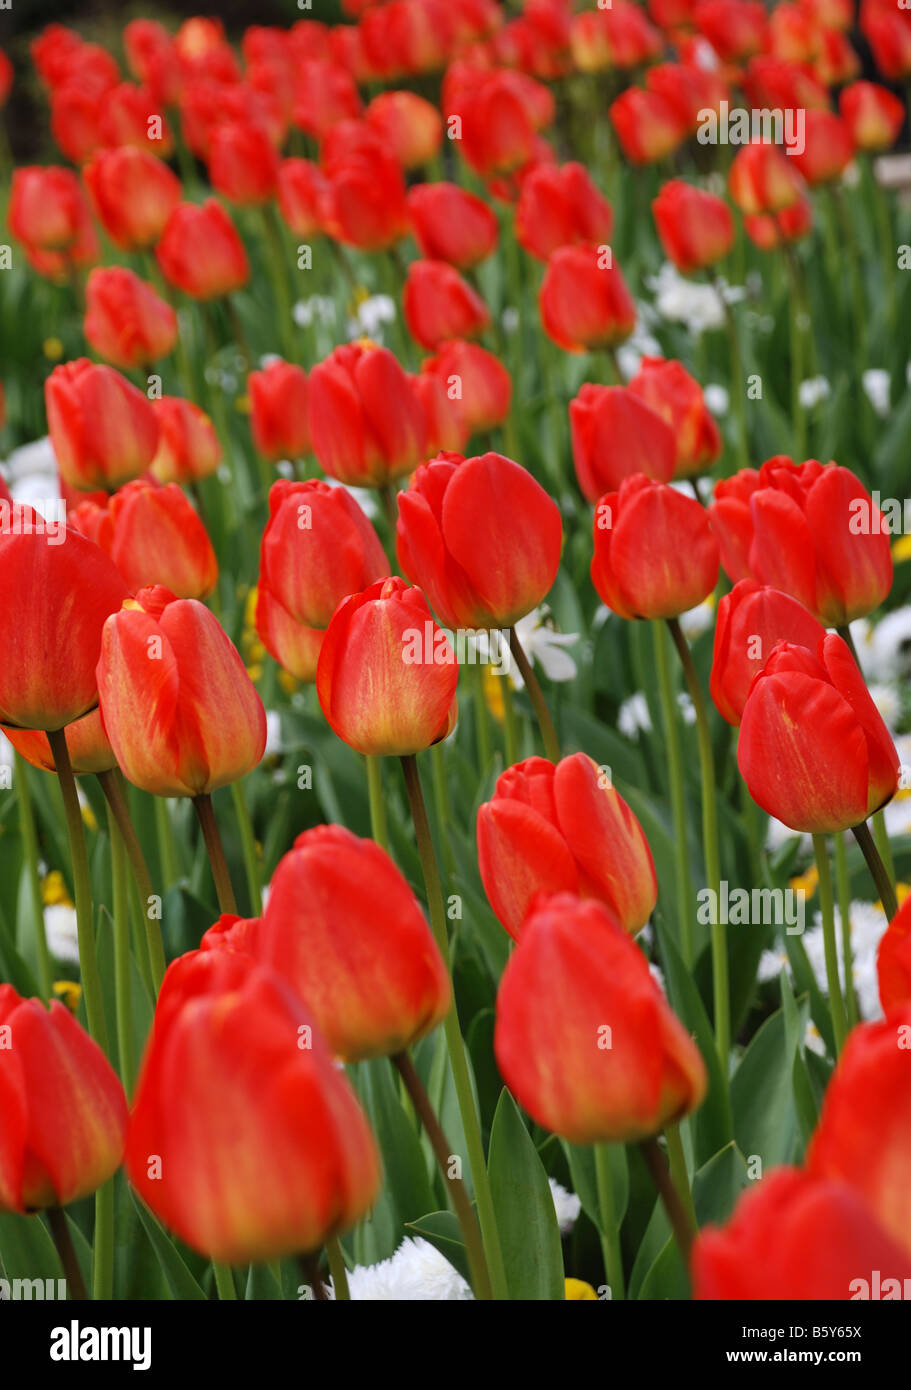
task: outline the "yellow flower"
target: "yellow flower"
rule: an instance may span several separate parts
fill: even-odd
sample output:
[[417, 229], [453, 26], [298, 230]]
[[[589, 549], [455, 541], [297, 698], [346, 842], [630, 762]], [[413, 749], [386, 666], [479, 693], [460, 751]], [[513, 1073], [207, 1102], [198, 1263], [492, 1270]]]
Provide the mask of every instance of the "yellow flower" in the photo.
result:
[[301, 689], [300, 682], [289, 673], [282, 669], [278, 670], [278, 682], [284, 692], [290, 695]]
[[61, 980], [53, 983], [53, 992], [72, 1014], [76, 1015], [82, 992], [81, 986], [77, 981]]
[[818, 870], [815, 864], [811, 864], [804, 874], [796, 876], [789, 880], [789, 887], [794, 890], [804, 892], [807, 898], [812, 898], [816, 891], [819, 877]]
[[584, 1281], [573, 1278], [565, 1278], [565, 1301], [599, 1301], [598, 1295], [592, 1285]]
[[505, 714], [503, 687], [503, 682], [510, 679], [508, 675], [496, 675], [492, 666], [487, 664], [482, 667], [484, 698], [489, 710], [498, 723], [503, 724]]
[[53, 870], [47, 874], [42, 883], [42, 901], [45, 906], [64, 905], [72, 907], [74, 905], [67, 889], [63, 876], [59, 871]]
[[911, 534], [903, 536], [892, 545], [891, 550], [894, 563], [903, 563], [911, 558]]
[[899, 906], [901, 907], [911, 892], [911, 884], [899, 881], [896, 885], [896, 895]]
[[241, 394], [235, 400], [235, 409], [237, 413], [246, 415], [250, 413], [251, 408], [249, 394]]
[[82, 819], [87, 829], [91, 831], [97, 831], [98, 827], [97, 820], [90, 805], [86, 802], [80, 806]]
[[49, 337], [43, 341], [43, 350], [45, 357], [52, 361], [57, 361], [61, 359], [64, 353], [64, 344], [58, 337]]

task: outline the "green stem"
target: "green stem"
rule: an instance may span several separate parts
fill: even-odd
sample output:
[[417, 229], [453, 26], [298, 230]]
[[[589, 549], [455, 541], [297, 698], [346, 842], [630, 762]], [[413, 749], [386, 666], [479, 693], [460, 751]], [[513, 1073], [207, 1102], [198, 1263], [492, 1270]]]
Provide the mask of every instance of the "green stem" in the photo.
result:
[[509, 629], [510, 648], [524, 682], [534, 710], [545, 747], [546, 756], [555, 763], [560, 760], [560, 750], [559, 741], [540, 685], [529, 661], [521, 645], [516, 629], [513, 627]]
[[213, 1260], [212, 1264], [219, 1301], [236, 1301], [237, 1295], [232, 1273], [229, 1267], [219, 1262]]
[[818, 872], [826, 974], [830, 1008], [835, 1042], [836, 1055], [841, 1055], [847, 1030], [846, 1016], [839, 975], [834, 915], [834, 902], [826, 838], [824, 834], [813, 834], [814, 853]]
[[326, 1241], [326, 1250], [336, 1301], [350, 1301], [350, 1290], [344, 1256], [338, 1238], [332, 1237]]
[[403, 1051], [392, 1058], [432, 1147], [443, 1182], [460, 1225], [470, 1269], [472, 1286], [477, 1299], [489, 1301], [492, 1297], [491, 1283], [480, 1232], [472, 1205], [465, 1186], [460, 1177], [453, 1176], [451, 1171], [453, 1152], [411, 1058]]
[[737, 442], [738, 468], [745, 468], [749, 466], [750, 457], [747, 425], [745, 387], [742, 366], [742, 356], [738, 328], [732, 308], [724, 293], [720, 277], [715, 276], [714, 286], [723, 310], [728, 340], [730, 359], [731, 396], [737, 422]]
[[[886, 873], [892, 892], [891, 897], [895, 902], [896, 871], [883, 810], [879, 809], [872, 815], [874, 841]], [[862, 675], [863, 670], [849, 624], [843, 624], [836, 628], [837, 633], [847, 644]]]
[[253, 917], [260, 917], [262, 910], [262, 898], [260, 878], [255, 839], [249, 811], [239, 782], [234, 782], [230, 786], [241, 842], [246, 879]]
[[792, 287], [789, 302], [791, 386], [791, 404], [794, 435], [794, 457], [799, 461], [804, 458], [806, 449], [806, 420], [800, 393], [804, 372], [803, 349], [803, 330], [801, 320], [801, 300], [797, 284], [798, 276], [795, 253], [786, 241], [782, 246]]
[[669, 1167], [675, 1187], [692, 1226], [696, 1227], [697, 1223], [680, 1131], [678, 1123], [669, 1123], [665, 1129]]
[[47, 1216], [53, 1241], [57, 1251], [66, 1282], [69, 1299], [73, 1301], [87, 1301], [87, 1293], [64, 1211], [59, 1207], [54, 1206], [47, 1209]]
[[89, 1033], [107, 1055], [109, 1047], [93, 928], [90, 873], [82, 818], [64, 730], [46, 731], [62, 794], [72, 862], [80, 970]]
[[114, 1235], [114, 1182], [113, 1177], [95, 1192], [95, 1223], [93, 1239], [93, 1298], [97, 1301], [107, 1301], [113, 1299]]
[[[444, 1031], [466, 1144], [486, 1257], [494, 1298], [501, 1301], [508, 1298], [505, 1270], [481, 1135], [480, 1126], [454, 993], [453, 1002], [444, 1022]], [[443, 897], [415, 755], [407, 755], [401, 759], [423, 873], [432, 929], [438, 946], [448, 967], [449, 949]]]
[[116, 1028], [121, 1080], [128, 1095], [132, 1092], [133, 1080], [132, 1016], [130, 962], [130, 933], [126, 852], [113, 812], [108, 805], [108, 827], [111, 859]]
[[684, 775], [677, 707], [675, 702], [663, 624], [659, 620], [651, 623], [667, 750], [672, 811], [675, 831], [674, 842], [675, 882], [681, 954], [685, 965], [691, 970], [694, 962], [694, 947], [691, 908], [694, 898], [687, 843], [688, 829]]
[[486, 693], [484, 687], [484, 670], [479, 663], [467, 665], [472, 687], [472, 696], [476, 729], [477, 751], [480, 775], [484, 775], [492, 757], [492, 744], [489, 712], [486, 700]]
[[698, 1228], [683, 1203], [671, 1176], [670, 1169], [655, 1136], [640, 1142], [639, 1147], [647, 1167], [667, 1213], [675, 1239], [684, 1261], [684, 1265], [688, 1270], [690, 1251]]
[[29, 774], [27, 761], [15, 753], [15, 775], [18, 798], [20, 832], [22, 837], [25, 863], [28, 880], [37, 955], [40, 988], [43, 999], [49, 1000], [52, 993], [52, 972], [50, 955], [47, 940], [39, 866], [38, 841], [28, 781]]
[[507, 766], [512, 766], [519, 760], [518, 753], [518, 729], [514, 702], [513, 689], [508, 672], [503, 672], [501, 688], [503, 700], [504, 721], [505, 759]]
[[609, 1158], [609, 1145], [596, 1144], [594, 1149], [598, 1200], [602, 1224], [601, 1243], [607, 1280], [613, 1301], [625, 1299], [625, 1283], [615, 1196]]
[[388, 830], [385, 803], [383, 795], [381, 761], [379, 757], [368, 754], [365, 758], [367, 776], [371, 831], [372, 838], [382, 848], [388, 852]]
[[220, 912], [229, 915], [237, 915], [237, 907], [227, 863], [210, 796], [204, 793], [193, 798], [193, 804], [201, 829], [216, 889]]
[[853, 221], [838, 184], [832, 184], [830, 190], [835, 207], [841, 234], [842, 262], [847, 259], [852, 301], [854, 340], [854, 350], [861, 369], [866, 365], [866, 337], [867, 315], [861, 269], [862, 264]]
[[859, 1021], [859, 1009], [853, 981], [853, 954], [851, 934], [851, 900], [846, 851], [843, 832], [836, 832], [833, 837], [834, 844], [835, 870], [841, 930], [842, 950], [844, 966], [844, 992], [848, 1027], [852, 1029]]
[[161, 869], [166, 889], [174, 885], [180, 876], [177, 861], [177, 855], [168, 806], [165, 798], [156, 796], [154, 800], [154, 816]]
[[295, 347], [293, 339], [293, 324], [291, 300], [286, 272], [286, 257], [282, 242], [282, 234], [274, 204], [262, 204], [261, 213], [268, 251], [267, 261], [279, 318], [279, 337], [286, 359], [293, 362], [295, 358]]
[[154, 893], [142, 849], [135, 831], [117, 772], [107, 771], [98, 775], [98, 781], [118, 827], [127, 853], [144, 923], [153, 985], [157, 995], [166, 969], [166, 964], [159, 917], [152, 914], [160, 905], [160, 898]]
[[865, 820], [851, 829], [863, 853], [881, 900], [887, 918], [890, 922], [899, 910], [895, 889]]
[[707, 709], [701, 686], [690, 651], [677, 619], [666, 620], [679, 656], [696, 717], [702, 791], [702, 815], [703, 845], [707, 885], [712, 891], [711, 947], [713, 971], [713, 995], [715, 1034], [725, 1084], [728, 1078], [730, 1043], [730, 1006], [726, 934], [724, 924], [717, 920], [720, 897], [720, 866], [714, 762]]
[[442, 844], [447, 873], [451, 875], [456, 867], [451, 843], [447, 828], [452, 822], [452, 809], [447, 781], [444, 755], [442, 742], [432, 745], [430, 751], [434, 804], [439, 830], [439, 837]]

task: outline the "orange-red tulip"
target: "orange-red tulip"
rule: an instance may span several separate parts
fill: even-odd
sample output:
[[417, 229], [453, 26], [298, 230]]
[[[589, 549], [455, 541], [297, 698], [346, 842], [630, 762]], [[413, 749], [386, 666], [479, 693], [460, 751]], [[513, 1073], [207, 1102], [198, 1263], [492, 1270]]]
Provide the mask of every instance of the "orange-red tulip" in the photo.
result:
[[158, 444], [158, 422], [149, 399], [114, 369], [82, 358], [56, 367], [45, 382], [45, 398], [49, 432], [62, 478], [73, 487], [88, 490], [102, 488], [110, 490], [144, 472], [153, 460]]

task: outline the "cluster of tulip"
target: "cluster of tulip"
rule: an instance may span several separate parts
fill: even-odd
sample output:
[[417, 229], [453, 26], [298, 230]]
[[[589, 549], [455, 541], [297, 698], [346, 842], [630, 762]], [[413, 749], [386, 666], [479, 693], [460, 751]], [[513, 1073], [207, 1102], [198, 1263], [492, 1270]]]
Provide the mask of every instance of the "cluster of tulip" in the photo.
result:
[[[904, 208], [889, 198], [872, 160], [899, 140], [906, 107], [887, 85], [911, 77], [911, 14], [882, 0], [664, 0], [575, 9], [569, 0], [531, 0], [512, 18], [493, 0], [342, 0], [347, 23], [248, 28], [235, 46], [217, 19], [133, 20], [107, 43], [54, 24], [26, 44], [63, 163], [12, 168], [5, 218], [16, 245], [0, 295], [34, 294], [41, 337], [20, 374], [0, 355], [10, 433], [44, 411], [54, 478], [50, 500], [0, 477], [0, 724], [13, 776], [0, 784], [0, 834], [11, 832], [12, 911], [0, 892], [0, 1269], [28, 1274], [53, 1240], [71, 1295], [218, 1298], [369, 1297], [371, 1271], [417, 1236], [434, 1280], [474, 1298], [850, 1299], [864, 1280], [911, 1281], [911, 921], [883, 811], [905, 787], [901, 756], [856, 652], [857, 627], [894, 599], [893, 547], [873, 469], [831, 463], [828, 426], [815, 409], [816, 306], [857, 356], [843, 396], [844, 436], [870, 428], [868, 294], [876, 293], [883, 333], [902, 345], [896, 270]], [[665, 335], [640, 295], [662, 256], [689, 317], [727, 329], [728, 408], [711, 409], [705, 341]], [[782, 920], [729, 921], [720, 907], [730, 881], [764, 895], [819, 892], [822, 966]], [[852, 971], [851, 883], [881, 902], [878, 1017], [863, 1017]], [[790, 370], [755, 372], [765, 276], [792, 319], [775, 348]], [[76, 927], [69, 980], [45, 920], [49, 882], [60, 881]], [[717, 136], [738, 98], [782, 122], [741, 141]], [[809, 283], [806, 252], [823, 236], [825, 281]], [[0, 51], [0, 106], [21, 75]], [[860, 178], [869, 199], [861, 219], [843, 192]], [[772, 996], [759, 958], [784, 950]], [[582, 672], [560, 648], [585, 631]], [[883, 81], [861, 79], [861, 42]], [[54, 364], [33, 402], [41, 350]], [[645, 707], [629, 733], [625, 696]]]

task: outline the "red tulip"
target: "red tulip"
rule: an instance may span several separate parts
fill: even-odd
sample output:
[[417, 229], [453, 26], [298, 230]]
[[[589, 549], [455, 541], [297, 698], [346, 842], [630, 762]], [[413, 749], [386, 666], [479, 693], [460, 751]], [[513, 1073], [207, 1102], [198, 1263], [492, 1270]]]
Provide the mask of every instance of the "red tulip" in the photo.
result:
[[276, 195], [280, 161], [278, 153], [264, 128], [258, 125], [238, 122], [229, 122], [216, 126], [212, 132], [208, 153], [209, 173], [213, 188], [234, 203], [244, 206], [259, 205], [272, 199]]
[[362, 109], [357, 87], [351, 76], [335, 63], [315, 58], [306, 58], [298, 65], [293, 111], [294, 125], [317, 140], [321, 140], [340, 120], [358, 118]]
[[870, 46], [876, 66], [887, 81], [903, 82], [911, 72], [911, 25], [905, 12], [896, 8], [864, 5], [861, 12], [861, 25], [862, 31]]
[[799, 152], [795, 149], [792, 155], [795, 164], [809, 185], [814, 186], [839, 180], [853, 157], [854, 147], [847, 125], [833, 112], [821, 110], [808, 110], [805, 114], [805, 148]]
[[660, 93], [642, 88], [630, 87], [610, 105], [608, 113], [624, 155], [636, 165], [651, 163], [664, 159], [678, 148], [685, 138], [687, 131], [676, 109]]
[[809, 234], [813, 224], [812, 203], [804, 196], [800, 201], [776, 214], [743, 217], [744, 229], [750, 240], [762, 250], [771, 251], [786, 243], [798, 240]]
[[379, 581], [342, 601], [331, 620], [319, 656], [316, 685], [321, 708], [334, 733], [358, 752], [369, 755], [403, 756], [412, 754], [446, 738], [455, 726], [457, 711], [455, 695], [459, 669], [447, 637], [433, 621], [423, 594], [397, 577]]
[[[66, 726], [66, 740], [71, 769], [75, 775], [92, 775], [112, 770], [117, 766], [116, 759], [104, 731], [99, 708], [94, 709]], [[56, 772], [56, 764], [46, 733], [36, 729], [16, 729], [6, 726], [3, 732], [16, 751], [32, 765], [45, 771]]]
[[425, 452], [432, 455], [443, 452], [463, 453], [469, 437], [469, 432], [459, 408], [459, 403], [451, 399], [441, 379], [427, 371], [410, 376], [413, 389], [425, 412], [427, 431]]
[[710, 688], [714, 702], [725, 721], [736, 726], [740, 724], [751, 685], [777, 644], [786, 642], [815, 650], [826, 631], [806, 608], [788, 595], [750, 579], [742, 579], [719, 602], [715, 635]]
[[104, 727], [125, 776], [137, 786], [156, 795], [193, 797], [211, 792], [242, 777], [259, 763], [266, 744], [266, 723], [264, 710], [238, 653], [212, 613], [196, 600], [180, 600], [163, 588], [144, 589], [109, 618], [104, 627], [97, 676]]
[[433, 350], [443, 342], [456, 338], [471, 338], [479, 335], [490, 325], [491, 317], [487, 306], [477, 293], [451, 265], [441, 261], [415, 261], [410, 264], [403, 292], [403, 307], [406, 323], [412, 335], [423, 348]]
[[109, 236], [121, 248], [127, 250], [147, 248], [157, 241], [172, 211], [181, 199], [180, 181], [167, 165], [147, 152], [131, 146], [124, 146], [116, 149], [100, 150], [82, 172], [96, 212]]
[[842, 89], [839, 95], [839, 108], [842, 119], [848, 127], [851, 139], [857, 148], [866, 151], [881, 151], [889, 148], [895, 143], [904, 122], [905, 110], [902, 101], [886, 88], [872, 82], [858, 81]]
[[911, 1060], [911, 1004], [905, 1002], [889, 1010], [883, 1020], [858, 1026], [851, 1032], [825, 1094], [821, 1114], [806, 1161], [813, 1175], [849, 1184], [865, 1203], [872, 1215], [907, 1254], [911, 1254], [911, 1192], [906, 1181], [906, 1157], [911, 1125]]
[[734, 157], [728, 177], [730, 196], [744, 214], [780, 213], [798, 203], [802, 198], [805, 185], [793, 158], [782, 153], [776, 145], [764, 143], [754, 143], [741, 147]]
[[437, 108], [424, 98], [411, 91], [385, 91], [372, 99], [364, 114], [364, 119], [403, 169], [412, 169], [427, 163], [437, 155], [443, 136], [443, 121]]
[[14, 70], [12, 64], [6, 54], [0, 49], [0, 109], [5, 105], [11, 91], [14, 79]]
[[490, 430], [503, 422], [510, 414], [512, 383], [508, 369], [491, 353], [477, 344], [460, 340], [454, 340], [443, 344], [436, 355], [422, 363], [421, 372], [434, 375], [445, 388], [448, 401], [452, 401], [467, 436]]
[[509, 1089], [537, 1123], [574, 1143], [629, 1142], [647, 1137], [699, 1106], [706, 1091], [706, 1077], [703, 1059], [652, 977], [645, 956], [602, 904], [559, 893], [540, 897], [527, 918], [519, 941], [508, 962], [499, 987], [494, 1045], [498, 1067]]
[[309, 424], [313, 452], [326, 473], [349, 485], [380, 486], [412, 471], [425, 453], [426, 423], [423, 410], [409, 378], [389, 350], [360, 342], [337, 347], [327, 359], [312, 368], [309, 379]]
[[641, 359], [638, 371], [628, 384], [628, 389], [652, 407], [673, 430], [676, 442], [675, 478], [689, 477], [710, 467], [722, 453], [722, 440], [717, 424], [705, 405], [702, 388], [678, 361], [645, 356]]
[[51, 92], [51, 133], [62, 154], [74, 164], [84, 164], [104, 144], [100, 120], [104, 91], [94, 83], [78, 76], [69, 79]]
[[185, 483], [207, 477], [214, 473], [221, 457], [221, 449], [210, 418], [194, 403], [183, 398], [163, 396], [152, 404], [159, 426], [158, 448], [150, 467], [151, 472], [160, 483]]
[[3, 1116], [3, 1142], [0, 1146], [0, 1211], [23, 1213], [67, 1204], [100, 1188], [117, 1170], [123, 1154], [127, 1128], [127, 1106], [122, 1087], [101, 1049], [84, 1031], [62, 1004], [54, 1000], [47, 1009], [40, 999], [22, 999], [10, 984], [0, 984], [0, 1037], [4, 1038], [4, 1059], [0, 1075]]
[[378, 137], [367, 127], [355, 126], [356, 144], [349, 146], [346, 132], [352, 123], [343, 123], [332, 132], [332, 138], [337, 141], [335, 149], [324, 147], [322, 164], [329, 184], [325, 199], [324, 220], [328, 233], [341, 242], [366, 250], [386, 249], [408, 234], [410, 224], [402, 169]]
[[719, 551], [705, 511], [699, 503], [668, 486], [638, 475], [622, 480], [618, 492], [604, 495], [596, 506], [594, 522], [594, 554], [591, 566], [592, 583], [605, 604], [623, 618], [673, 618], [702, 602], [714, 588], [719, 570]]
[[146, 366], [172, 352], [176, 344], [178, 332], [177, 316], [170, 305], [159, 296], [151, 286], [126, 267], [113, 266], [93, 269], [86, 285], [85, 337], [91, 348], [99, 355], [119, 367], [127, 369]]
[[664, 184], [652, 205], [658, 236], [666, 256], [684, 273], [710, 266], [730, 253], [734, 240], [734, 225], [730, 209], [722, 199], [681, 180], [673, 179]]
[[71, 246], [80, 234], [86, 210], [84, 197], [76, 174], [67, 169], [56, 167], [23, 166], [13, 170], [8, 213], [9, 226], [15, 237], [32, 247], [44, 250], [62, 250]]
[[614, 3], [609, 10], [600, 9], [584, 11], [572, 17], [570, 33], [571, 50], [576, 65], [582, 72], [596, 72], [608, 68], [629, 69], [645, 65], [661, 51], [662, 37], [637, 5], [625, 3]]
[[109, 510], [113, 525], [108, 551], [131, 591], [162, 584], [181, 599], [202, 598], [214, 589], [218, 576], [218, 563], [204, 525], [184, 492], [175, 482], [162, 486], [139, 480], [128, 484], [112, 497]]
[[310, 451], [308, 412], [308, 390], [306, 374], [302, 368], [281, 360], [272, 360], [264, 370], [250, 372], [248, 379], [253, 439], [258, 452], [269, 460], [304, 458]]
[[880, 1002], [884, 1011], [888, 1012], [893, 1006], [911, 1003], [911, 904], [911, 899], [906, 897], [899, 911], [893, 918], [880, 941], [877, 954], [877, 966]]
[[795, 830], [815, 834], [851, 829], [885, 804], [897, 788], [899, 762], [894, 743], [873, 702], [848, 646], [837, 634], [827, 634], [815, 651], [783, 641], [774, 649], [750, 689], [743, 712], [738, 747], [738, 765], [754, 800], [766, 811]]
[[231, 951], [255, 959], [258, 937], [261, 929], [262, 918], [245, 919], [232, 914], [222, 914], [216, 923], [206, 930], [200, 940], [199, 951]]
[[714, 487], [713, 499], [709, 509], [713, 530], [718, 540], [722, 566], [732, 583], [753, 577], [750, 565], [750, 552], [753, 535], [753, 525], [750, 504], [751, 498], [761, 484], [759, 470], [746, 468], [728, 478], [717, 481]]
[[434, 459], [417, 469], [407, 490], [398, 494], [397, 555], [402, 570], [421, 587], [435, 612], [451, 628], [511, 627], [541, 602], [553, 585], [559, 565], [563, 527], [558, 507], [528, 471], [498, 453], [468, 459], [453, 454]]
[[463, 270], [478, 264], [495, 250], [498, 237], [498, 224], [494, 212], [481, 198], [451, 183], [418, 184], [408, 191], [407, 203], [416, 240], [423, 256], [433, 260], [445, 261]]
[[105, 144], [112, 147], [134, 146], [162, 159], [168, 159], [175, 149], [171, 129], [161, 111], [159, 97], [151, 89], [124, 81], [106, 93], [101, 118], [101, 131]]
[[57, 366], [45, 382], [45, 398], [49, 432], [62, 478], [74, 487], [112, 489], [145, 471], [154, 457], [158, 440], [158, 422], [148, 398], [111, 367], [91, 363], [84, 358]]
[[163, 25], [154, 20], [134, 19], [126, 25], [123, 32], [124, 46], [128, 65], [133, 76], [152, 91], [163, 106], [173, 105], [179, 93], [181, 78], [179, 58], [171, 35]]
[[698, 1300], [850, 1300], [862, 1296], [859, 1285], [874, 1278], [874, 1270], [884, 1279], [907, 1279], [911, 1273], [910, 1257], [887, 1233], [851, 1186], [790, 1167], [778, 1168], [741, 1195], [731, 1218], [724, 1227], [707, 1226], [700, 1232], [692, 1251], [693, 1294]]
[[285, 980], [306, 1004], [334, 1053], [349, 1062], [398, 1053], [414, 1044], [443, 1020], [451, 1005], [451, 987], [446, 967], [412, 890], [386, 852], [371, 840], [358, 838], [341, 826], [323, 825], [301, 834], [278, 865], [257, 943], [259, 958]]
[[[528, 163], [533, 158], [537, 130], [548, 124], [553, 117], [553, 102], [546, 88], [539, 89], [550, 102], [549, 110], [537, 111], [535, 105], [538, 94], [530, 96], [528, 87], [523, 85], [520, 74], [501, 70], [485, 74], [480, 83], [460, 100], [458, 112], [451, 108], [443, 111], [447, 118], [458, 116], [461, 122], [459, 150], [474, 171], [483, 176], [508, 173]], [[538, 85], [531, 79], [525, 79], [535, 89]]]
[[575, 352], [613, 347], [630, 336], [635, 326], [636, 308], [620, 269], [614, 265], [610, 249], [606, 246], [573, 245], [561, 248], [550, 257], [539, 293], [539, 307], [544, 331], [560, 347]]
[[244, 1264], [317, 1249], [325, 1240], [366, 1215], [380, 1186], [379, 1161], [369, 1126], [351, 1088], [299, 1000], [278, 978], [233, 951], [195, 952], [174, 962], [166, 974], [136, 1092], [125, 1160], [129, 1180], [159, 1219], [195, 1250], [225, 1263]]
[[676, 446], [674, 432], [657, 411], [627, 388], [615, 386], [601, 386], [585, 383], [569, 406], [573, 459], [580, 488], [589, 502], [596, 502], [603, 493], [616, 490], [624, 479], [638, 473], [665, 483], [671, 480], [675, 468]]
[[257, 632], [270, 654], [298, 680], [313, 682], [324, 634], [339, 603], [351, 593], [358, 593], [388, 573], [389, 564], [372, 525], [346, 489], [315, 480], [299, 483], [281, 480], [272, 485], [269, 496], [270, 515], [262, 540], [256, 618]]
[[645, 87], [661, 96], [674, 109], [687, 134], [696, 134], [705, 119], [705, 112], [713, 110], [720, 113], [724, 101], [728, 100], [730, 92], [729, 86], [721, 70], [703, 68], [692, 62], [657, 63], [645, 71]]
[[216, 200], [209, 199], [201, 205], [182, 203], [175, 208], [169, 217], [156, 251], [157, 260], [166, 279], [179, 290], [195, 299], [205, 300], [231, 293], [245, 285], [249, 279], [250, 269], [245, 249], [228, 214]]
[[322, 234], [324, 230], [324, 215], [329, 186], [325, 176], [317, 165], [306, 159], [291, 158], [281, 161], [277, 178], [277, 193], [280, 211], [288, 226], [295, 235], [309, 237]]
[[603, 903], [627, 932], [634, 933], [644, 926], [656, 904], [657, 886], [650, 848], [637, 818], [594, 761], [581, 752], [562, 759], [557, 765], [536, 756], [507, 769], [498, 779], [493, 799], [479, 807], [477, 822], [479, 865], [484, 889], [499, 921], [517, 941], [522, 936], [525, 921], [537, 893], [568, 892]]
[[768, 19], [765, 7], [757, 0], [698, 0], [694, 10], [695, 22], [699, 30], [709, 41], [723, 61], [737, 62], [760, 50], [765, 40]]
[[545, 164], [536, 166], [524, 177], [515, 213], [515, 234], [518, 241], [528, 253], [545, 262], [560, 247], [582, 242], [600, 244], [609, 242], [613, 229], [613, 213], [609, 203], [596, 187], [583, 164], [570, 162], [560, 166]]

